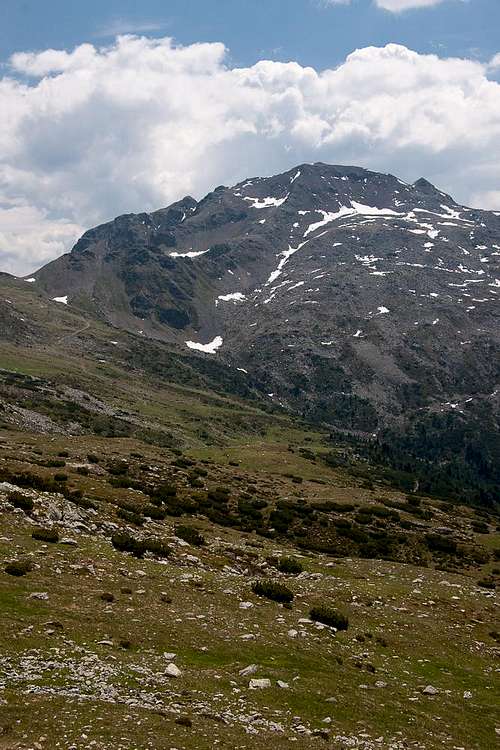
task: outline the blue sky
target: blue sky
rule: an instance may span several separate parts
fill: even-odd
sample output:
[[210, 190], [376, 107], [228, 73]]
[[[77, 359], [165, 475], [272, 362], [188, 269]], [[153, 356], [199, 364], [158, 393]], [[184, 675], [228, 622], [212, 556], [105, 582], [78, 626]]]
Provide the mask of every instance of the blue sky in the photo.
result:
[[376, 7], [373, 0], [351, 0], [350, 4], [331, 4], [323, 0], [84, 0], [3, 0], [0, 4], [0, 57], [4, 60], [15, 51], [71, 47], [84, 41], [104, 43], [118, 33], [145, 33], [155, 36], [171, 35], [182, 44], [204, 41], [223, 41], [231, 52], [231, 62], [236, 66], [249, 65], [263, 58], [286, 61], [291, 60], [320, 69], [336, 65], [354, 48], [398, 42], [419, 52], [435, 52], [449, 56], [476, 57], [485, 61], [498, 52], [500, 31], [500, 0], [443, 0], [434, 6], [393, 13]]
[[394, 174], [409, 183], [423, 176], [464, 204], [500, 211], [500, 0], [140, 0], [0, 0], [0, 270], [25, 274], [69, 249], [84, 230], [122, 213], [154, 210], [189, 194], [198, 199], [219, 184], [231, 185], [248, 177], [279, 173], [306, 161], [351, 164]]

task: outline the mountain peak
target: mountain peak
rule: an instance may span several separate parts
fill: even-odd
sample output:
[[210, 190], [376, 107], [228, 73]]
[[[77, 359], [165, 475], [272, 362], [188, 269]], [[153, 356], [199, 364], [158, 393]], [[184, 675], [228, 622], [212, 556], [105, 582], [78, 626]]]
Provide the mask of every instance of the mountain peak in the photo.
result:
[[[461, 404], [478, 382], [485, 394], [494, 392], [491, 350], [500, 345], [493, 315], [498, 292], [498, 248], [500, 244], [500, 216], [459, 206], [423, 178], [410, 185], [393, 176], [356, 167], [305, 163], [276, 176], [248, 179], [232, 187], [219, 187], [197, 203], [191, 196], [153, 213], [130, 214], [86, 233], [70, 253], [35, 273], [38, 288], [44, 289], [52, 300], [67, 299], [68, 305], [92, 311], [117, 327], [166, 342], [186, 353], [223, 362], [231, 372], [246, 373], [281, 408], [299, 408], [309, 417], [357, 431], [372, 431], [391, 420], [404, 420], [408, 404], [419, 409], [448, 409], [447, 404]], [[466, 355], [474, 347], [474, 366]]]

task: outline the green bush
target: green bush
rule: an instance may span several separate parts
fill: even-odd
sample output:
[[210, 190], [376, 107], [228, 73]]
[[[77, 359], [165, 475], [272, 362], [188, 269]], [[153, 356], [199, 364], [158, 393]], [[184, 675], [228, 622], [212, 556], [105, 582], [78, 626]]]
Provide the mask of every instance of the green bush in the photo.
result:
[[283, 573], [296, 575], [301, 573], [303, 570], [303, 566], [301, 562], [296, 558], [287, 556], [281, 558], [278, 562], [278, 570]]
[[142, 511], [144, 515], [152, 519], [157, 520], [164, 520], [167, 514], [166, 510], [157, 506], [153, 504], [149, 504], [144, 507]]
[[119, 531], [114, 533], [111, 538], [111, 541], [114, 548], [122, 552], [130, 552], [136, 557], [142, 557], [146, 551], [144, 542], [136, 538], [127, 532], [123, 531]]
[[126, 508], [119, 507], [117, 511], [117, 515], [124, 520], [135, 525], [140, 526], [144, 525], [144, 517], [138, 513], [134, 511], [127, 510]]
[[143, 542], [145, 550], [153, 554], [158, 557], [163, 558], [170, 556], [172, 551], [170, 547], [165, 542], [160, 539], [154, 538], [148, 538]]
[[32, 564], [28, 561], [19, 560], [14, 562], [8, 563], [5, 567], [5, 572], [10, 575], [18, 577], [25, 575], [32, 570]]
[[67, 463], [63, 460], [59, 459], [50, 459], [46, 461], [45, 466], [53, 468], [60, 468], [64, 467]]
[[179, 457], [179, 458], [172, 461], [172, 466], [174, 466], [180, 468], [188, 468], [194, 465], [194, 461], [186, 457]]
[[19, 492], [11, 492], [7, 497], [8, 502], [14, 506], [14, 507], [22, 509], [26, 513], [30, 513], [34, 507], [34, 503], [32, 499], [26, 496]]
[[349, 622], [347, 617], [333, 608], [327, 605], [321, 605], [312, 608], [310, 611], [309, 616], [311, 620], [336, 628], [338, 630], [347, 630]]
[[177, 494], [177, 490], [176, 486], [168, 482], [165, 482], [152, 490], [149, 494], [151, 495], [151, 501], [156, 505], [160, 505], [164, 502], [166, 502], [170, 499], [174, 498]]
[[496, 589], [496, 585], [494, 581], [490, 578], [482, 578], [477, 582], [479, 587], [485, 588], [490, 590], [494, 590]]
[[457, 550], [457, 542], [451, 538], [437, 534], [425, 534], [425, 540], [429, 549], [430, 550], [450, 554], [454, 554]]
[[129, 469], [128, 463], [125, 461], [118, 461], [107, 465], [107, 469], [110, 474], [114, 476], [123, 476], [127, 474]]
[[180, 538], [192, 545], [197, 546], [201, 546], [205, 544], [205, 540], [202, 534], [192, 527], [185, 525], [179, 525], [175, 527], [175, 535]]
[[473, 531], [479, 534], [488, 534], [489, 532], [489, 527], [487, 523], [483, 521], [472, 521], [472, 527]]
[[257, 595], [281, 603], [288, 603], [293, 601], [294, 595], [292, 591], [286, 586], [278, 582], [267, 580], [262, 581], [256, 581], [252, 586], [252, 591]]
[[57, 543], [59, 540], [59, 535], [57, 530], [53, 528], [38, 527], [32, 530], [32, 538], [38, 541], [49, 543]]
[[97, 505], [91, 500], [83, 496], [83, 494], [80, 490], [76, 490], [69, 493], [67, 499], [72, 501], [74, 503], [79, 507], [86, 509], [97, 509]]
[[68, 475], [64, 473], [56, 473], [54, 476], [54, 481], [59, 482], [66, 482], [68, 479]]

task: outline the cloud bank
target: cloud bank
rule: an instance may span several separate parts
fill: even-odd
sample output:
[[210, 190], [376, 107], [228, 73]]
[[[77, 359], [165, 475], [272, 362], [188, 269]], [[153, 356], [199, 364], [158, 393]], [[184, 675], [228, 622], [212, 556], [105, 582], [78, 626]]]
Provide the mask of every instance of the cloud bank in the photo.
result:
[[121, 213], [159, 208], [189, 193], [199, 198], [218, 184], [232, 184], [245, 177], [277, 173], [306, 160], [356, 164], [413, 180], [423, 175], [465, 203], [500, 209], [500, 83], [488, 79], [491, 67], [473, 61], [422, 55], [398, 45], [356, 50], [339, 67], [319, 72], [294, 62], [284, 63], [263, 60], [248, 68], [227, 68], [225, 45], [214, 43], [178, 47], [169, 39], [123, 36], [106, 49], [84, 44], [70, 52], [55, 50], [16, 54], [10, 60], [10, 73], [0, 80], [0, 269], [24, 274], [70, 247], [82, 230]]

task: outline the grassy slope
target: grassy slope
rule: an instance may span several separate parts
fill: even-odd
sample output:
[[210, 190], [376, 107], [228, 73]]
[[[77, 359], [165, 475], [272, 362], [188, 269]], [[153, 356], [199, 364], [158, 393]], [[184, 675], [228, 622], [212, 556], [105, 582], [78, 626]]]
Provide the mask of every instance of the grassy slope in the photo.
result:
[[[107, 521], [125, 525], [116, 515], [116, 502], [142, 500], [138, 491], [110, 487], [107, 472], [78, 475], [77, 468], [91, 451], [101, 456], [101, 465], [138, 451], [158, 479], [172, 476], [171, 452], [133, 437], [113, 440], [93, 435], [40, 435], [8, 429], [0, 432], [0, 467], [51, 477], [58, 469], [36, 465], [67, 449], [69, 482], [97, 502], [96, 514], [81, 511], [87, 530], [61, 527], [61, 535], [76, 539], [79, 546], [45, 545], [31, 539], [32, 520], [0, 499], [0, 555], [5, 560], [29, 557], [36, 565], [26, 577], [14, 578], [0, 571], [0, 748], [70, 748], [177, 749], [347, 746], [342, 734], [366, 748], [442, 748], [490, 749], [495, 743], [496, 706], [494, 659], [496, 654], [494, 592], [477, 586], [477, 580], [495, 568], [491, 560], [460, 575], [429, 567], [301, 553], [306, 571], [320, 575], [288, 581], [296, 596], [291, 611], [255, 597], [250, 584], [269, 555], [292, 551], [291, 542], [268, 539], [213, 525], [200, 517], [194, 520], [209, 542], [204, 548], [179, 547], [173, 535], [173, 519], [147, 523], [140, 532], [162, 536], [175, 550], [168, 561], [138, 560], [111, 548]], [[49, 303], [21, 282], [2, 281], [19, 315], [42, 323], [46, 339], [2, 343], [0, 368], [46, 378], [54, 388], [76, 384], [137, 421], [166, 430], [196, 462], [210, 460], [208, 483], [229, 485], [235, 493], [252, 484], [257, 495], [274, 500], [282, 498], [347, 501], [362, 505], [402, 496], [384, 485], [371, 488], [348, 473], [309, 460], [290, 444], [318, 452], [324, 450], [324, 436], [286, 417], [268, 413], [257, 405], [209, 388], [165, 381], [126, 365], [131, 338], [55, 303]], [[317, 602], [333, 603], [350, 616], [349, 631], [337, 634], [300, 621]], [[471, 510], [457, 507], [450, 510], [440, 504], [432, 523], [470, 531]], [[250, 690], [238, 671], [252, 662], [260, 665], [255, 676], [271, 678], [271, 689]], [[39, 517], [47, 524], [47, 511], [55, 504], [81, 512], [60, 498], [33, 492]], [[183, 676], [176, 680], [165, 676], [165, 652], [174, 652]], [[479, 544], [492, 550], [499, 546], [499, 534], [472, 534]], [[424, 696], [420, 690], [429, 683], [440, 690], [435, 697]], [[185, 471], [179, 470], [173, 478], [189, 492]], [[113, 604], [99, 599], [103, 590], [115, 594]], [[191, 718], [192, 728], [175, 723], [179, 715]], [[29, 598], [32, 592], [48, 592], [48, 601]], [[300, 726], [309, 732], [329, 732], [329, 739], [304, 734]], [[275, 686], [278, 679], [290, 684], [287, 690]], [[304, 481], [298, 486], [288, 475], [299, 475]], [[254, 605], [248, 609], [238, 608], [246, 600]], [[130, 648], [120, 647], [120, 640], [130, 641]]]

